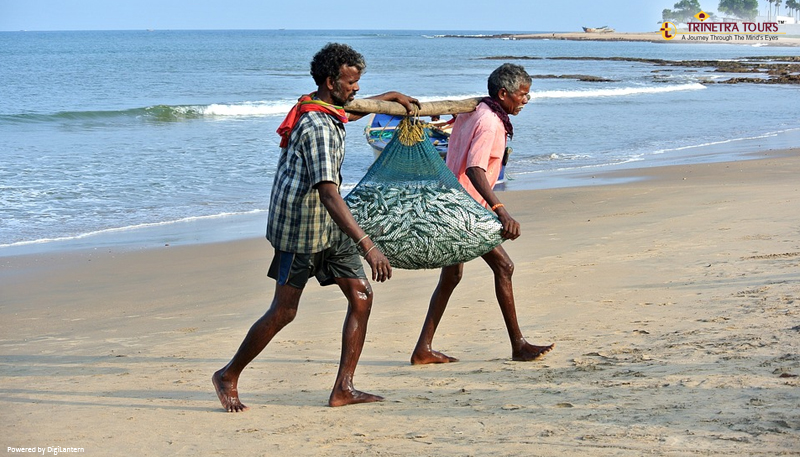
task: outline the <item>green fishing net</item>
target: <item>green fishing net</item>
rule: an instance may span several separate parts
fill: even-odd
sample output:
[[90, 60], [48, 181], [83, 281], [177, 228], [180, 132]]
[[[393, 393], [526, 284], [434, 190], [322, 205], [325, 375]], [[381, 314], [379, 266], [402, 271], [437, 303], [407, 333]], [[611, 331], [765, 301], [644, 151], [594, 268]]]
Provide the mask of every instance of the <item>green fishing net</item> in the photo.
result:
[[466, 192], [432, 145], [419, 122], [406, 118], [398, 126], [393, 137], [359, 183], [345, 198], [357, 222], [389, 260], [393, 267], [404, 269], [421, 269], [438, 268], [468, 261], [487, 253], [502, 242], [502, 225], [493, 213], [478, 203]]

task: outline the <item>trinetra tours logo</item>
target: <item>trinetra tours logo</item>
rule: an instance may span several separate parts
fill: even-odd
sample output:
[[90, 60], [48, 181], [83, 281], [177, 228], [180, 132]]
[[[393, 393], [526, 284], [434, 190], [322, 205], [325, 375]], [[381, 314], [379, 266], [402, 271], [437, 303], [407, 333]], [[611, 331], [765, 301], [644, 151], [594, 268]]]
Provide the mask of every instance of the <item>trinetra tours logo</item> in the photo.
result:
[[664, 22], [660, 30], [662, 37], [666, 40], [670, 40], [674, 39], [677, 34], [677, 27], [673, 23], [669, 22]]
[[704, 22], [712, 16], [700, 10], [694, 17], [700, 22], [686, 22], [688, 31], [679, 31], [675, 23], [664, 21], [660, 29], [660, 33], [665, 40], [672, 40], [679, 36], [681, 41], [700, 41], [704, 42], [721, 41], [727, 42], [738, 41], [777, 41], [779, 35], [785, 35], [780, 33], [777, 22], [747, 22], [743, 21], [729, 22]]

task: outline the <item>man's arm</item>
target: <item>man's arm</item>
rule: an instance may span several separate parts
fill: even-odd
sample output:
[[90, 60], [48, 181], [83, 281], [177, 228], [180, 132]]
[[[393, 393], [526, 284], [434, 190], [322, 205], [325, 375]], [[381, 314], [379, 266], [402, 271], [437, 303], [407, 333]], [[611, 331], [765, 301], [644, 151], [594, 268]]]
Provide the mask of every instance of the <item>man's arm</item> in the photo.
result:
[[[419, 101], [415, 98], [406, 95], [395, 91], [391, 91], [383, 94], [377, 95], [370, 97], [365, 97], [368, 99], [372, 99], [397, 102], [404, 106], [408, 115], [412, 115], [421, 107]], [[348, 113], [348, 118], [351, 122], [357, 120], [365, 116], [367, 114], [353, 113]]]
[[479, 167], [471, 167], [466, 169], [466, 174], [473, 186], [484, 199], [490, 207], [495, 207], [495, 212], [503, 226], [503, 230], [502, 234], [503, 238], [514, 240], [520, 236], [520, 224], [512, 218], [510, 214], [501, 203], [495, 194], [487, 179], [485, 170]]
[[366, 234], [356, 222], [349, 208], [341, 196], [335, 183], [326, 181], [318, 184], [317, 188], [321, 201], [336, 224], [354, 241], [363, 240], [359, 243], [365, 253], [365, 257], [372, 271], [372, 279], [382, 283], [391, 278], [392, 272], [391, 266], [387, 258], [375, 245], [369, 237], [364, 238]]

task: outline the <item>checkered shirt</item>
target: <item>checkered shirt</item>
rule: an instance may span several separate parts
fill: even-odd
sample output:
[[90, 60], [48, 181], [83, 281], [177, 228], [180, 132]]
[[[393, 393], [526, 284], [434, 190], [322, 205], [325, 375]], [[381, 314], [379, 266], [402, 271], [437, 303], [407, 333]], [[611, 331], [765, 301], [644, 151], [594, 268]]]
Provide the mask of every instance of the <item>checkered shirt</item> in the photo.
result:
[[341, 168], [345, 153], [345, 127], [340, 121], [327, 114], [319, 112], [309, 112], [302, 115], [290, 136], [287, 148], [281, 150], [271, 194], [267, 230], [267, 238], [275, 248], [282, 251], [300, 253], [315, 253], [330, 247], [333, 231], [339, 229], [322, 203], [315, 185], [326, 181], [341, 185]]

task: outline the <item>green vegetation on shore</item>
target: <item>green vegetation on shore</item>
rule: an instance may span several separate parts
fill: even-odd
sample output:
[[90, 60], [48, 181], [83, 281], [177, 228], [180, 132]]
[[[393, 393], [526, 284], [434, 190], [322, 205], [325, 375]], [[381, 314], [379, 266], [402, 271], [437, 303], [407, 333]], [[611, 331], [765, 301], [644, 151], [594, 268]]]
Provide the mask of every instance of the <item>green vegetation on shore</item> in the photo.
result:
[[[681, 0], [673, 5], [673, 9], [664, 9], [662, 12], [662, 21], [668, 21], [678, 23], [686, 23], [696, 16], [702, 9], [698, 0]], [[758, 0], [720, 0], [718, 10], [723, 13], [745, 20], [752, 21], [758, 14]], [[712, 12], [705, 11], [709, 18], [714, 18], [716, 15]]]

